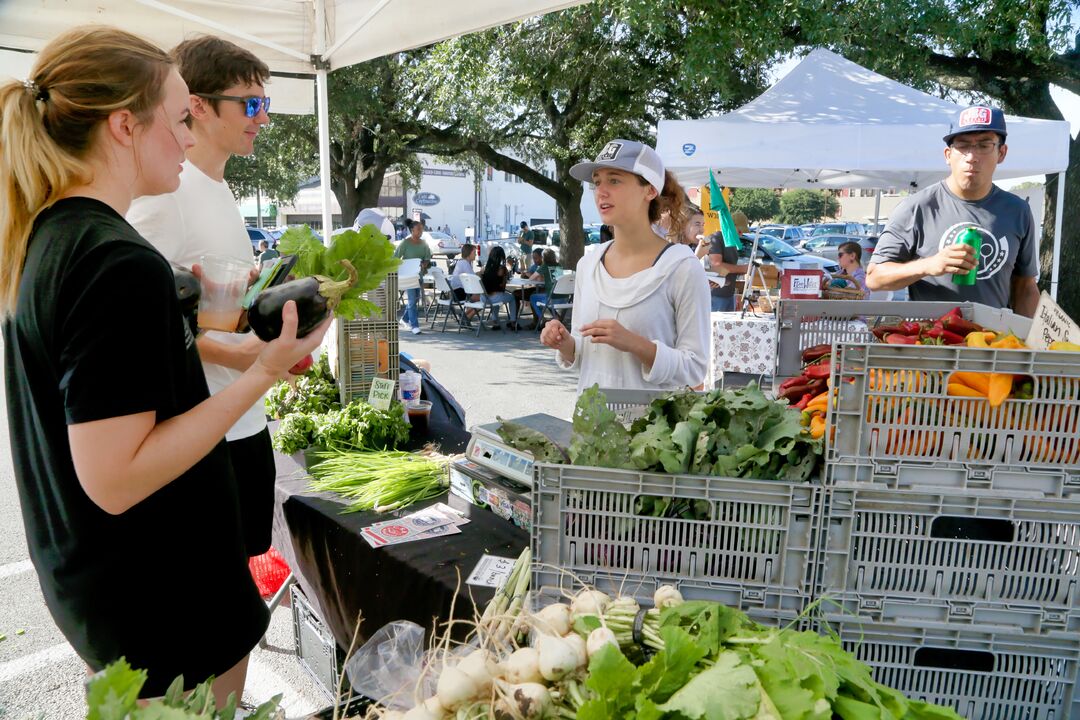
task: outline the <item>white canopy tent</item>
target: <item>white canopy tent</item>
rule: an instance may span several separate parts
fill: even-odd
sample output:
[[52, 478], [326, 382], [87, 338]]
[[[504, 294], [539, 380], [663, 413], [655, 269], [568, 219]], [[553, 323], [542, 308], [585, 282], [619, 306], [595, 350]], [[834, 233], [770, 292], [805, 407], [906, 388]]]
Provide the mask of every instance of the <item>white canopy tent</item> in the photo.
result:
[[[657, 148], [667, 168], [686, 186], [706, 184], [710, 167], [720, 184], [732, 187], [807, 188], [892, 188], [917, 190], [945, 178], [948, 173], [942, 139], [961, 106], [928, 95], [861, 67], [828, 50], [815, 49], [789, 73], [759, 97], [739, 109], [718, 118], [682, 121], [668, 120], [659, 122]], [[994, 174], [997, 180], [1059, 172], [1051, 294], [1057, 291], [1065, 172], [1069, 154], [1070, 130], [1068, 122], [1007, 116], [1009, 154]]]
[[[328, 147], [327, 71], [519, 19], [580, 4], [587, 0], [469, 0], [465, 2], [427, 0], [1, 0], [0, 5], [0, 50], [37, 51], [64, 30], [86, 23], [108, 24], [136, 33], [167, 49], [189, 37], [206, 33], [226, 37], [256, 53], [276, 74], [299, 75], [295, 77], [276, 77], [269, 90], [276, 101], [279, 88], [289, 99], [274, 106], [301, 112], [310, 104], [304, 97], [304, 85], [296, 87], [297, 80], [305, 81], [310, 99], [310, 78], [316, 81], [315, 103], [318, 117], [324, 233], [332, 229], [329, 198], [331, 190]], [[6, 52], [0, 61], [13, 72], [30, 67], [18, 53]]]

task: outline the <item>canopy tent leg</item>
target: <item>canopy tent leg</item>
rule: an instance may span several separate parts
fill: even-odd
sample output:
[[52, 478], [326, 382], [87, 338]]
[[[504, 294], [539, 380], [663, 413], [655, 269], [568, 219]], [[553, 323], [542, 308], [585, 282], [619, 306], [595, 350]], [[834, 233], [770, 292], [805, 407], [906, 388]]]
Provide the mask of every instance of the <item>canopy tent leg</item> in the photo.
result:
[[877, 227], [880, 221], [881, 188], [880, 188], [875, 191], [874, 227], [874, 231], [877, 235]]
[[328, 61], [323, 57], [326, 50], [326, 27], [325, 0], [314, 0], [314, 53], [312, 58], [316, 67], [316, 105], [318, 128], [321, 198], [322, 202], [322, 233], [325, 243], [329, 244], [332, 231], [331, 179], [329, 151], [330, 146], [328, 112]]
[[1062, 229], [1065, 184], [1066, 178], [1066, 171], [1058, 172], [1055, 214], [1055, 234], [1053, 250], [1052, 270], [1050, 289], [1050, 297], [1056, 301], [1059, 281], [1060, 268], [1059, 268], [1062, 237]]

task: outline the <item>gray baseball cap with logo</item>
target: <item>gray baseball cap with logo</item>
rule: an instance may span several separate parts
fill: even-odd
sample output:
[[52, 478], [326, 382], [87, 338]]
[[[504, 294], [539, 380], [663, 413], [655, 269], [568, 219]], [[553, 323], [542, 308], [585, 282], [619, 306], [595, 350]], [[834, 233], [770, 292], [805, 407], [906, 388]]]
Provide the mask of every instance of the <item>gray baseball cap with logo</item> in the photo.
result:
[[604, 168], [621, 170], [639, 175], [655, 188], [658, 193], [662, 193], [665, 179], [665, 169], [661, 158], [653, 148], [640, 142], [617, 139], [609, 142], [598, 155], [594, 162], [585, 162], [574, 165], [570, 170], [570, 176], [583, 182], [591, 182], [595, 171]]

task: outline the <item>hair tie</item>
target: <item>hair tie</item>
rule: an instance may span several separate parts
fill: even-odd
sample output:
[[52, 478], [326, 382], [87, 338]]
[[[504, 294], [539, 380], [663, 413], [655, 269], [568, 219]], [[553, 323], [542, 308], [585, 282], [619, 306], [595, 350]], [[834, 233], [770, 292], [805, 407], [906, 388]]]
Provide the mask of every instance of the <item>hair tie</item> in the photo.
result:
[[35, 101], [47, 101], [49, 98], [49, 94], [47, 89], [39, 86], [32, 80], [24, 80], [23, 85], [27, 93], [34, 97]]

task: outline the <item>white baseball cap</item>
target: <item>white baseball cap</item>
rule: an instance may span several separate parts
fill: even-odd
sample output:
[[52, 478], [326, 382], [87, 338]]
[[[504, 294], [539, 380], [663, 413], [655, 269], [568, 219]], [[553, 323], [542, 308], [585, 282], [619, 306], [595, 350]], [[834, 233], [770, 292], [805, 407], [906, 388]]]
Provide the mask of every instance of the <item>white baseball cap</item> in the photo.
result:
[[609, 141], [593, 162], [585, 162], [574, 165], [570, 170], [570, 175], [583, 182], [592, 182], [594, 171], [603, 168], [623, 170], [640, 176], [655, 188], [658, 193], [662, 193], [665, 179], [665, 168], [660, 157], [652, 147], [639, 142], [620, 139]]

